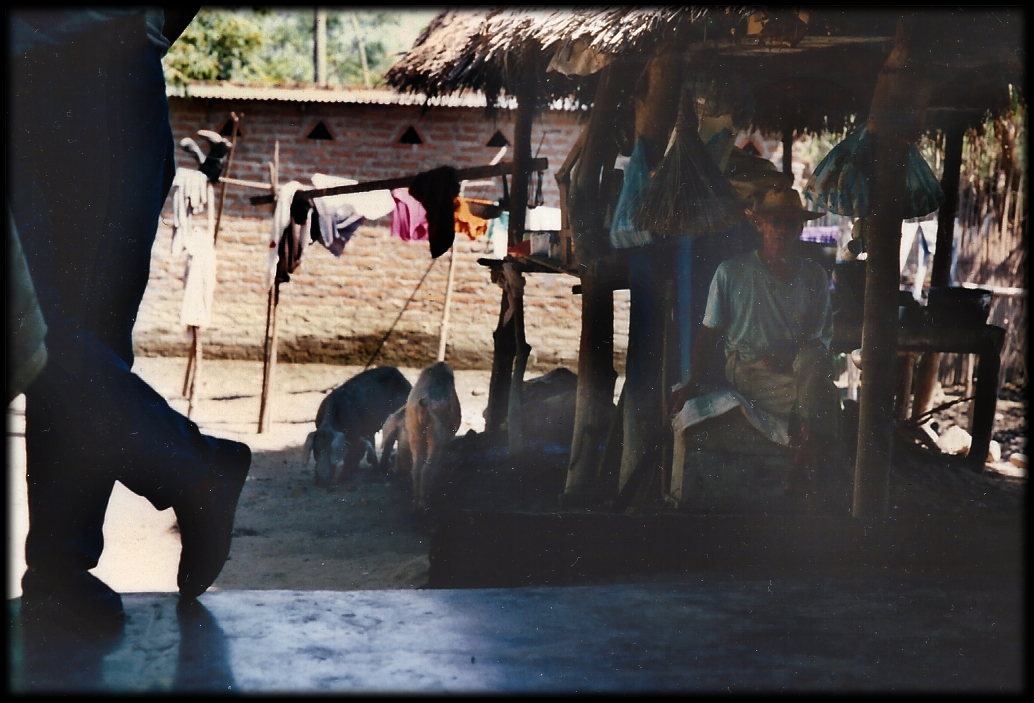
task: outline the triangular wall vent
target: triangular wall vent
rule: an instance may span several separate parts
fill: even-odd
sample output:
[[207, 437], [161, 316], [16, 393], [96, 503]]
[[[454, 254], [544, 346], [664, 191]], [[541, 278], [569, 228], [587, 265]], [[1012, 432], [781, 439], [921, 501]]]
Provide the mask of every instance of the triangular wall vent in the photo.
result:
[[308, 139], [321, 140], [332, 140], [333, 138], [329, 131], [322, 121], [313, 128], [307, 136]]
[[423, 144], [423, 141], [413, 126], [409, 126], [399, 139], [399, 143], [404, 144]]

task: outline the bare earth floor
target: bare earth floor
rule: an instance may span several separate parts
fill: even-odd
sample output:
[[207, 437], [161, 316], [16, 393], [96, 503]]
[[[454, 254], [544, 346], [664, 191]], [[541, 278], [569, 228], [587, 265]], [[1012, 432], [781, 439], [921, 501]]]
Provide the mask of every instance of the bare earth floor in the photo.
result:
[[[313, 364], [279, 364], [273, 384], [270, 429], [257, 433], [262, 377], [261, 362], [206, 360], [202, 363], [199, 400], [192, 416], [206, 433], [243, 441], [253, 449], [253, 466], [240, 499], [231, 556], [212, 590], [325, 590], [416, 589], [427, 583], [429, 527], [411, 514], [406, 487], [371, 473], [330, 490], [313, 485], [313, 463], [303, 464], [302, 446], [323, 395], [362, 369], [354, 367]], [[938, 457], [936, 462], [921, 453], [902, 451], [895, 455], [911, 467], [891, 478], [904, 488], [891, 493], [900, 504], [919, 510], [938, 501], [990, 511], [1019, 509], [1025, 500], [1026, 473], [1009, 469], [1008, 454], [1025, 450], [1026, 402], [1001, 400], [995, 436], [1003, 442], [1002, 473], [987, 471], [979, 475], [939, 469], [955, 457]], [[120, 592], [175, 592], [179, 542], [172, 510], [160, 511], [118, 484], [109, 504], [105, 529], [106, 549], [94, 573]], [[8, 407], [8, 599], [20, 596], [20, 579], [24, 571], [24, 538], [28, 527], [24, 476], [24, 397], [19, 397]], [[172, 406], [186, 413], [187, 401], [181, 393], [187, 360], [181, 358], [139, 358], [134, 370], [168, 399]], [[459, 371], [455, 375], [464, 418], [458, 435], [483, 431], [489, 371]], [[420, 369], [401, 369], [412, 382]]]

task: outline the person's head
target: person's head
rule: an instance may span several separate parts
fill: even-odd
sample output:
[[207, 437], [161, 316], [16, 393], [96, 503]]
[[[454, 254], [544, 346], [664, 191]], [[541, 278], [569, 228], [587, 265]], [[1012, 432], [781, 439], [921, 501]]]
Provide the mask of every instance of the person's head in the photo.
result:
[[765, 247], [770, 250], [787, 249], [801, 235], [805, 221], [821, 217], [825, 213], [809, 211], [805, 208], [797, 191], [791, 188], [774, 188], [767, 191], [755, 207], [751, 208], [748, 213], [753, 223], [763, 238]]

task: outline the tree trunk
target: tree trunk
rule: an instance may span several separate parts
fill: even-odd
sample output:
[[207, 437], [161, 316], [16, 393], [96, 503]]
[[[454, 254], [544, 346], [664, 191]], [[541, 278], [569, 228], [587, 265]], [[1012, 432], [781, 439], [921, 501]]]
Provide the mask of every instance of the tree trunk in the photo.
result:
[[582, 292], [582, 313], [577, 382], [575, 421], [569, 465], [563, 500], [577, 503], [590, 489], [599, 467], [601, 442], [608, 427], [616, 377], [613, 365], [613, 282], [604, 275], [598, 262], [610, 249], [603, 223], [603, 207], [599, 201], [600, 175], [604, 166], [613, 164], [619, 146], [613, 136], [617, 110], [634, 75], [628, 65], [617, 63], [603, 68], [597, 89], [582, 151], [574, 170], [568, 201], [568, 210]]
[[613, 303], [613, 284], [599, 272], [597, 263], [593, 263], [582, 269], [581, 283], [582, 307], [582, 321], [578, 365], [575, 418], [568, 472], [564, 492], [565, 501], [576, 501], [593, 489], [602, 457], [600, 447], [610, 426], [609, 410], [612, 406], [616, 373], [613, 367], [613, 334], [614, 326]]
[[898, 325], [899, 251], [909, 145], [922, 127], [931, 87], [922, 70], [909, 61], [908, 38], [903, 24], [899, 23], [895, 45], [878, 78], [868, 123], [869, 130], [876, 140], [872, 196], [873, 214], [866, 233], [867, 267], [861, 350], [863, 376], [859, 407], [859, 423], [853, 506], [854, 517], [885, 517], [888, 512], [889, 482], [894, 432], [894, 386], [897, 343], [895, 331]]
[[[624, 489], [626, 483], [651, 447], [657, 433], [665, 430], [666, 423], [663, 414], [663, 371], [665, 299], [666, 287], [674, 275], [672, 263], [676, 256], [672, 242], [656, 242], [627, 252], [630, 264], [630, 314], [628, 349], [623, 397], [623, 438], [618, 491]], [[636, 100], [636, 140], [642, 138], [651, 170], [661, 161], [669, 143], [677, 120], [684, 76], [680, 60], [667, 50], [651, 60], [644, 75], [648, 82], [643, 97]]]

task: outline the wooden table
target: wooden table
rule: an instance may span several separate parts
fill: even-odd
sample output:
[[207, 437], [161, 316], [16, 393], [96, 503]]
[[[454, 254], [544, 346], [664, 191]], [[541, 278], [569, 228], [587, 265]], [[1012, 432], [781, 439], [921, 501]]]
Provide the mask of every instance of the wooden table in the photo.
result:
[[[969, 431], [972, 438], [967, 458], [982, 468], [987, 456], [993, 431], [996, 408], [1002, 350], [1005, 338], [1005, 330], [998, 326], [986, 324], [976, 327], [956, 327], [938, 326], [924, 322], [899, 326], [897, 339], [898, 351], [915, 353], [932, 352], [974, 354], [978, 356], [977, 376], [972, 417]], [[831, 350], [835, 352], [848, 352], [861, 347], [861, 325], [841, 325], [835, 328]]]

